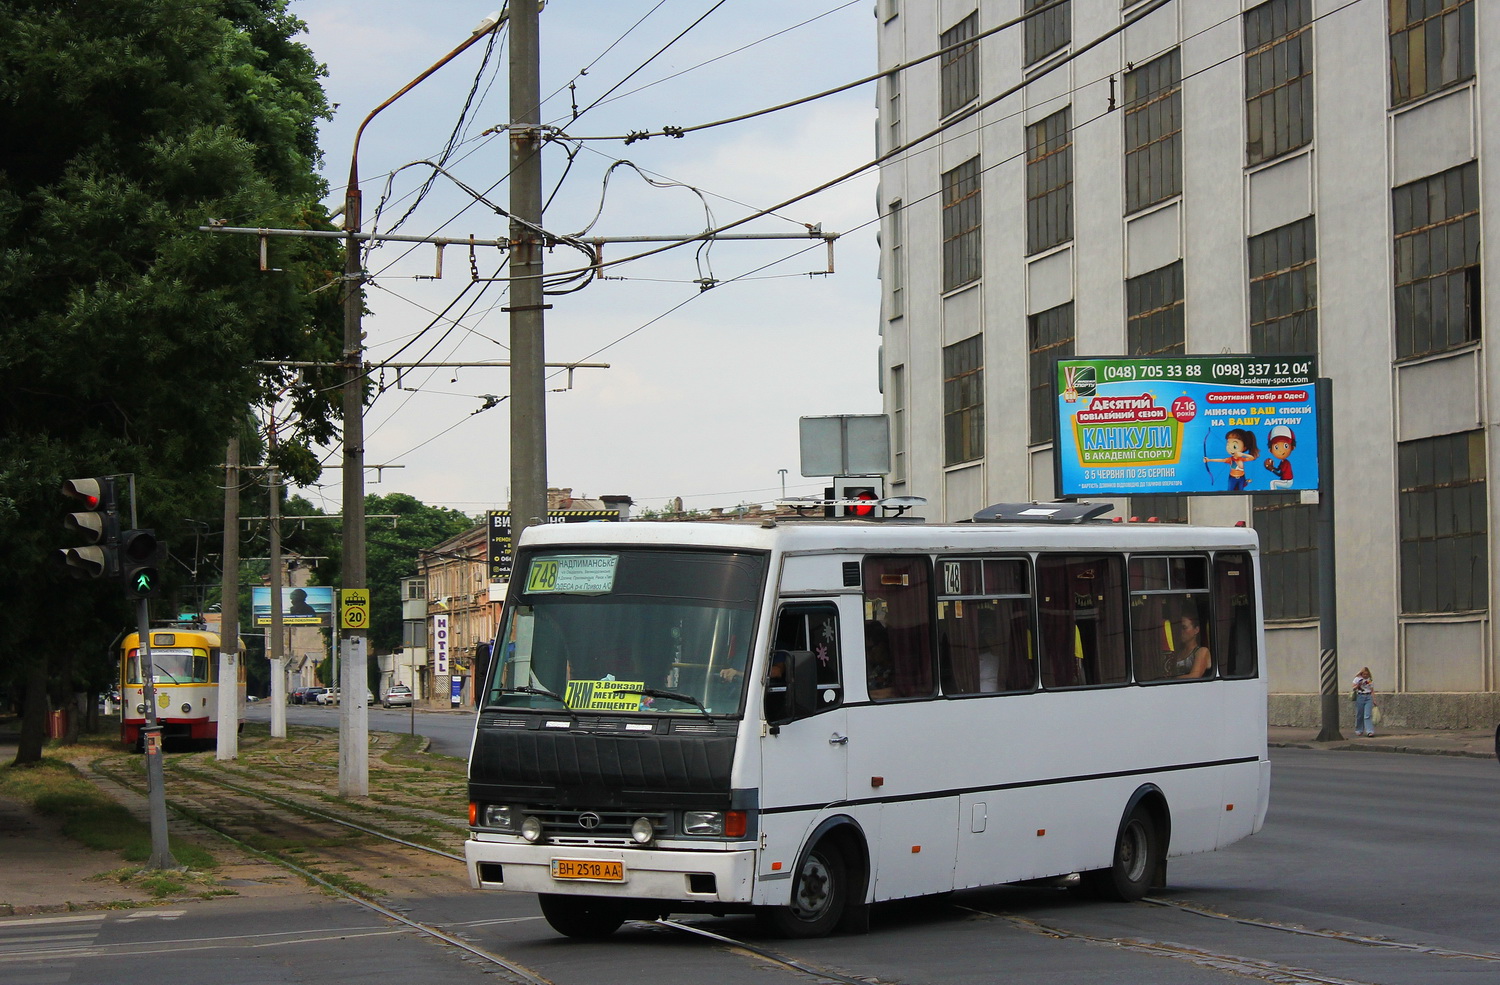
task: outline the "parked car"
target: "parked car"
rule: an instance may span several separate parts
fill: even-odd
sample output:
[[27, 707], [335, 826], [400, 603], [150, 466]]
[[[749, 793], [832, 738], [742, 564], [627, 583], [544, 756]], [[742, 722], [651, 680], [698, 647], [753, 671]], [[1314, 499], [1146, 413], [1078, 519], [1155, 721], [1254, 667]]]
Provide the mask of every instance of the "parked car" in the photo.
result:
[[394, 684], [389, 687], [383, 696], [381, 702], [382, 706], [387, 709], [396, 706], [411, 707], [413, 696], [410, 687], [402, 684]]
[[293, 692], [292, 703], [306, 705], [318, 703], [318, 697], [329, 689], [321, 687], [302, 687]]
[[315, 698], [316, 703], [320, 705], [332, 705], [338, 702], [339, 698], [339, 691], [336, 687], [331, 689], [321, 689], [321, 692]]

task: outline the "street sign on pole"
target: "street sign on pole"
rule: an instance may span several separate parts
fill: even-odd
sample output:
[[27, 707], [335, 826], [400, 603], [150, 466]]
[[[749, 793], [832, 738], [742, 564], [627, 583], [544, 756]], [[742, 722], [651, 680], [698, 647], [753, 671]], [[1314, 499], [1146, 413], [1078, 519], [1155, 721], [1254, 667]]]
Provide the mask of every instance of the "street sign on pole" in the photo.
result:
[[369, 627], [371, 615], [370, 610], [369, 590], [365, 587], [356, 589], [343, 589], [340, 593], [340, 629], [363, 630]]

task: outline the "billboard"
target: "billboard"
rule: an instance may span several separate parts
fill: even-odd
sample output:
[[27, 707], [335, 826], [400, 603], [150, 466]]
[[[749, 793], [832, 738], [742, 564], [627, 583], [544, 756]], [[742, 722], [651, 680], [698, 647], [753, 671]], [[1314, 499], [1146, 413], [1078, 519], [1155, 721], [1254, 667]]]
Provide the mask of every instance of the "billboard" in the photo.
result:
[[[281, 607], [283, 624], [289, 626], [312, 626], [327, 627], [331, 625], [331, 617], [334, 610], [334, 588], [330, 586], [305, 586], [301, 587], [283, 587]], [[266, 586], [251, 586], [251, 598], [254, 626], [267, 626], [271, 625], [271, 597], [270, 588]]]
[[[510, 511], [488, 511], [488, 577], [491, 584], [508, 582], [511, 576], [512, 558], [512, 546]], [[552, 523], [610, 521], [618, 521], [620, 516], [619, 509], [597, 510], [550, 510], [545, 522]]]
[[1219, 355], [1174, 357], [1103, 357], [1060, 359], [1057, 364], [1054, 460], [1059, 497], [1277, 493], [1318, 488], [1317, 368], [1314, 356]]

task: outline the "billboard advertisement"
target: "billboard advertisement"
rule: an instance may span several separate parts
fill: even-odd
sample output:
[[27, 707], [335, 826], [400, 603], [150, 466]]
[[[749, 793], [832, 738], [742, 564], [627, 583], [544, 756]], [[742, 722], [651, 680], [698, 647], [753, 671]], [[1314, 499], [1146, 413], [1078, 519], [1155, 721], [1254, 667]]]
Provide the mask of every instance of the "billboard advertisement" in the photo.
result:
[[[512, 558], [512, 546], [510, 511], [488, 511], [488, 575], [490, 584], [509, 582], [511, 576]], [[597, 522], [619, 521], [620, 514], [618, 509], [599, 510], [550, 510], [546, 519], [547, 523]]]
[[1317, 367], [1312, 356], [1219, 355], [1145, 358], [1103, 357], [1062, 359], [1057, 364], [1054, 460], [1059, 497], [1240, 494], [1291, 492], [1318, 488]]
[[[334, 588], [330, 586], [305, 586], [301, 587], [283, 587], [281, 607], [283, 624], [287, 626], [310, 626], [329, 627], [334, 609]], [[251, 598], [254, 626], [267, 626], [271, 625], [271, 592], [268, 586], [251, 586]]]

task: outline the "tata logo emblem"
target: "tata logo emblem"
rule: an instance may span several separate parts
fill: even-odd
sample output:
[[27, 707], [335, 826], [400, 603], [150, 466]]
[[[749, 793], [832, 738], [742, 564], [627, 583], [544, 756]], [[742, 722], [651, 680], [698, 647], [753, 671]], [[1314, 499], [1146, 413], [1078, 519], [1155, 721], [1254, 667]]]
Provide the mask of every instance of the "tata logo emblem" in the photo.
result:
[[579, 826], [585, 829], [591, 831], [599, 827], [602, 822], [602, 818], [598, 814], [591, 812], [585, 812], [579, 816], [578, 821]]

